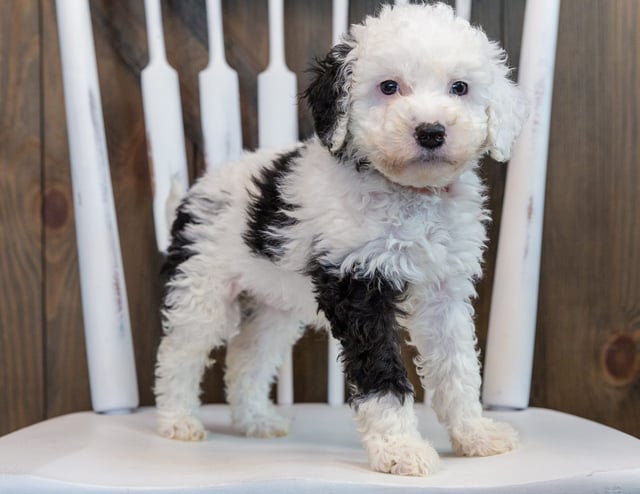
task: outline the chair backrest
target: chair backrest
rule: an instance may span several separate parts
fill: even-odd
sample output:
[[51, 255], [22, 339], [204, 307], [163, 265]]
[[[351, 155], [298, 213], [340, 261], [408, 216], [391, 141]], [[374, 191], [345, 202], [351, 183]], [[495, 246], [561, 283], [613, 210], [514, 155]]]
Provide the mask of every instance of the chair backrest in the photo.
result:
[[[56, 0], [73, 182], [75, 207], [85, 327], [93, 408], [105, 413], [137, 408], [138, 398], [127, 301], [108, 165], [90, 15], [87, 0]], [[525, 409], [528, 403], [535, 324], [546, 161], [559, 0], [527, 1], [519, 83], [531, 96], [532, 116], [525, 128], [510, 163], [494, 289], [492, 304], [483, 396], [486, 405]], [[155, 221], [159, 250], [166, 249], [168, 227], [167, 210], [171, 211], [177, 196], [184, 192], [186, 175], [179, 92], [175, 71], [168, 66], [164, 52], [159, 0], [145, 0], [151, 57], [142, 80], [150, 158], [153, 164]], [[219, 0], [207, 0], [209, 23], [216, 26], [216, 32], [210, 32], [210, 64], [200, 77], [202, 124], [208, 168], [238, 152], [239, 106], [235, 105], [237, 77], [225, 62], [221, 46], [223, 38]], [[284, 144], [297, 139], [296, 85], [284, 63], [282, 0], [269, 0], [271, 63], [258, 80], [260, 144], [268, 147]], [[344, 378], [337, 362], [339, 346], [330, 338], [328, 357], [328, 403], [341, 405], [344, 395]], [[290, 357], [282, 367], [278, 387], [278, 402], [286, 405], [293, 401], [292, 366]], [[348, 0], [333, 0], [333, 43], [348, 25]], [[282, 115], [283, 104], [273, 107], [273, 88], [293, 88], [293, 94], [282, 94], [292, 110], [289, 115]], [[216, 100], [207, 86], [207, 70], [216, 71], [217, 85], [210, 89], [228, 96]], [[471, 0], [456, 0], [457, 13], [470, 18]], [[269, 99], [260, 94], [261, 87], [268, 88]], [[279, 135], [272, 135], [273, 127], [283, 130]], [[264, 124], [277, 118], [278, 126]], [[221, 91], [220, 80], [230, 92]], [[165, 104], [153, 104], [156, 97]]]

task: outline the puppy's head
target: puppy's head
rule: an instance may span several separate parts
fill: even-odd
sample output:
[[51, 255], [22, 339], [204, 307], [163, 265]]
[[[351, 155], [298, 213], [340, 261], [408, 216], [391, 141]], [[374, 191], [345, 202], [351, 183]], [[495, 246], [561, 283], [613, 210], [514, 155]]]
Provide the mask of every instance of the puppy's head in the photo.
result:
[[482, 31], [455, 17], [453, 10], [445, 5], [419, 5], [385, 6], [377, 17], [368, 17], [362, 25], [354, 25], [342, 43], [335, 46], [314, 70], [314, 77], [305, 94], [309, 102], [319, 138], [334, 155], [368, 163], [394, 183], [416, 187], [436, 187], [448, 185], [487, 151], [499, 162], [509, 159], [513, 143], [519, 132], [526, 113], [525, 99], [514, 83], [509, 80], [505, 53], [497, 44], [490, 42]]

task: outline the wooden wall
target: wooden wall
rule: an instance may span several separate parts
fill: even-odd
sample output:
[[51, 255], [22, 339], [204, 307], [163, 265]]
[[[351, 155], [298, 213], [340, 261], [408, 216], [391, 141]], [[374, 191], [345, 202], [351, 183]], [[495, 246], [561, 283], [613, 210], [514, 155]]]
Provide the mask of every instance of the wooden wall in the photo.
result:
[[[634, 0], [562, 0], [549, 165], [538, 328], [531, 404], [553, 408], [592, 418], [640, 437], [640, 220], [639, 130], [640, 4]], [[52, 0], [2, 0], [0, 12], [0, 434], [61, 413], [90, 408], [82, 324], [64, 111], [54, 5]], [[158, 275], [161, 259], [155, 250], [139, 76], [147, 58], [143, 1], [91, 0], [91, 4], [113, 184], [122, 243], [142, 403], [150, 406], [154, 357], [160, 334], [158, 310], [162, 290]], [[204, 0], [167, 0], [163, 2], [169, 59], [180, 74], [188, 156], [192, 179], [204, 170], [198, 104], [197, 74], [207, 63]], [[267, 64], [267, 0], [223, 1], [227, 58], [240, 75], [245, 146], [253, 149], [257, 144], [256, 76]], [[287, 60], [304, 88], [309, 60], [325, 52], [330, 42], [330, 0], [286, 0]], [[474, 0], [473, 18], [494, 38], [501, 39], [517, 65], [524, 0]], [[311, 333], [298, 344], [294, 359], [296, 370], [295, 396], [298, 401], [325, 400], [326, 336]], [[507, 167], [486, 160], [482, 168], [491, 190], [490, 204], [495, 213], [483, 282], [476, 306], [480, 346], [484, 346], [503, 186]], [[205, 401], [222, 401], [221, 373], [218, 367], [207, 375]], [[377, 1], [352, 0], [350, 14], [352, 22], [376, 10]], [[308, 109], [300, 107], [300, 128], [303, 138], [312, 132]]]

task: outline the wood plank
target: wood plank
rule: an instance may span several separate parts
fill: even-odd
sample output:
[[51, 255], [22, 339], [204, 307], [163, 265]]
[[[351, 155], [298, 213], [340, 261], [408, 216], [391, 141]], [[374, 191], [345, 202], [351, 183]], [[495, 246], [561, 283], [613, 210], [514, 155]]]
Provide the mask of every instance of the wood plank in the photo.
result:
[[376, 0], [350, 0], [349, 5], [349, 24], [362, 23], [368, 15], [375, 15], [380, 7], [381, 4], [390, 4], [394, 3], [394, 0], [384, 0], [380, 1]]
[[[557, 59], [549, 160], [538, 330], [533, 402], [594, 419], [640, 436], [640, 376], [631, 374], [625, 384], [613, 385], [611, 379], [615, 366], [605, 364], [603, 357], [607, 342], [619, 334], [638, 335], [640, 309], [640, 224], [638, 220], [640, 179], [637, 166], [640, 156], [637, 116], [640, 112], [640, 93], [637, 86], [639, 53], [634, 47], [640, 46], [640, 36], [636, 28], [640, 18], [640, 6], [636, 1], [603, 2], [589, 0], [562, 2]], [[631, 356], [637, 358], [639, 348], [631, 346]]]
[[327, 402], [327, 388], [328, 382], [327, 375], [328, 341], [329, 336], [327, 332], [321, 331], [308, 330], [304, 336], [294, 345], [293, 357], [294, 379], [294, 402]]
[[43, 189], [44, 241], [44, 302], [46, 341], [45, 351], [47, 416], [51, 417], [74, 411], [91, 409], [80, 297], [79, 278], [68, 147], [58, 36], [54, 0], [41, 1], [42, 15], [43, 57], [42, 68], [43, 90], [43, 110], [42, 119], [44, 151], [43, 155], [44, 185]]
[[0, 134], [0, 253], [0, 355], [0, 409], [0, 435], [42, 419], [45, 413], [44, 395], [42, 290], [41, 151], [42, 143], [40, 133], [40, 63], [39, 4], [36, 0], [3, 1], [0, 19]]
[[192, 180], [202, 175], [205, 169], [199, 100], [198, 73], [207, 66], [208, 59], [205, 2], [179, 0], [166, 2], [163, 11], [167, 57], [170, 64], [179, 72], [182, 109], [184, 130]]
[[[296, 75], [298, 83], [298, 93], [302, 94], [308, 86], [310, 79], [309, 69], [316, 58], [322, 58], [330, 50], [332, 37], [332, 1], [324, 0], [309, 4], [302, 2], [285, 2], [285, 40], [286, 58], [288, 66]], [[310, 110], [305, 100], [301, 98], [299, 102], [299, 133], [301, 139], [306, 139], [313, 135], [314, 131]]]

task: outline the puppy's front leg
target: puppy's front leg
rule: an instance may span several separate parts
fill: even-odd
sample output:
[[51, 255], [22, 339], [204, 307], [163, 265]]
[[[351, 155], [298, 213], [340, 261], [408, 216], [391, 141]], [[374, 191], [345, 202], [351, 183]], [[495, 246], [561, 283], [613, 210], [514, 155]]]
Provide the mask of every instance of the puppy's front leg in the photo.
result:
[[351, 401], [372, 469], [395, 474], [421, 476], [429, 474], [436, 469], [439, 461], [436, 451], [422, 438], [417, 429], [417, 419], [413, 409], [414, 395], [401, 356], [397, 306], [404, 292], [378, 273], [368, 277], [340, 274], [337, 269], [317, 264], [311, 270], [318, 303], [331, 325], [332, 334], [340, 341], [343, 351], [341, 356], [346, 374], [353, 391]]
[[475, 329], [472, 316], [473, 310], [469, 298], [460, 295], [466, 293], [474, 293], [471, 282], [458, 280], [442, 287], [440, 293], [428, 293], [412, 294], [411, 298], [418, 301], [409, 323], [411, 338], [419, 353], [416, 363], [424, 388], [433, 390], [432, 405], [440, 421], [447, 427], [454, 450], [458, 455], [473, 456], [487, 456], [511, 451], [517, 444], [517, 433], [511, 426], [483, 417], [479, 394], [481, 382], [480, 369], [476, 348]]

